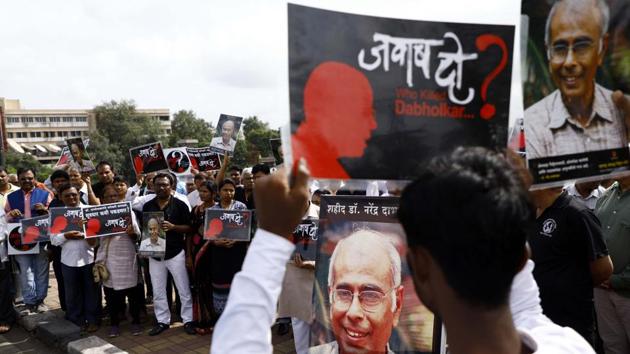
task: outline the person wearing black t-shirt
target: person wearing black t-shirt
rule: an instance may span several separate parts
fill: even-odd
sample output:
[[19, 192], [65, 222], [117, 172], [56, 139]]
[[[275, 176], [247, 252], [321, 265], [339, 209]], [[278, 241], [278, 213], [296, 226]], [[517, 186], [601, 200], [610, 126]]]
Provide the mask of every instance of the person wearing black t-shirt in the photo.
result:
[[186, 233], [192, 232], [192, 227], [190, 226], [191, 214], [187, 205], [179, 199], [173, 197], [171, 187], [173, 183], [173, 177], [167, 173], [158, 173], [153, 180], [153, 185], [156, 197], [146, 203], [143, 207], [143, 212], [164, 212], [164, 220], [162, 227], [166, 233], [166, 247], [164, 260], [150, 258], [150, 273], [153, 291], [153, 300], [157, 324], [149, 333], [149, 335], [157, 335], [170, 327], [170, 312], [166, 298], [167, 271], [171, 273], [182, 303], [181, 310], [181, 315], [186, 333], [191, 334], [196, 334], [192, 321], [192, 302], [187, 271], [186, 272], [184, 250]]
[[537, 218], [528, 233], [528, 241], [531, 247], [532, 259], [535, 264], [534, 277], [540, 288], [541, 303], [544, 314], [557, 324], [570, 327], [582, 335], [589, 343], [593, 343], [594, 326], [593, 309], [593, 287], [599, 285], [609, 277], [612, 271], [612, 265], [599, 221], [592, 211], [559, 188], [533, 191], [532, 195], [534, 203], [538, 209]]
[[96, 198], [103, 198], [103, 189], [105, 185], [113, 183], [113, 181], [115, 174], [112, 165], [106, 161], [102, 161], [97, 164], [96, 169], [97, 174], [98, 178], [98, 182], [92, 185], [92, 189]]

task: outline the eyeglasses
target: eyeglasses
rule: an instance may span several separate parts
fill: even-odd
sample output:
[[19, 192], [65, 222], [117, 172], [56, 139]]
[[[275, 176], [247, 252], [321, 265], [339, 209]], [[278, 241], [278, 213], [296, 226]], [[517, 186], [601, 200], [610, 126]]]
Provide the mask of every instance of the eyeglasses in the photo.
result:
[[[362, 309], [367, 312], [375, 312], [378, 310], [384, 299], [395, 287], [383, 293], [375, 290], [366, 290], [358, 292], [358, 298]], [[353, 301], [355, 294], [356, 293], [346, 289], [335, 289], [332, 294], [332, 301], [334, 306], [341, 311], [345, 311], [349, 309]]]
[[579, 58], [583, 58], [591, 53], [591, 51], [596, 44], [591, 40], [581, 40], [569, 45], [562, 43], [555, 44], [549, 49], [550, 59], [556, 61], [562, 61], [566, 59], [570, 51], [572, 51], [574, 56]]

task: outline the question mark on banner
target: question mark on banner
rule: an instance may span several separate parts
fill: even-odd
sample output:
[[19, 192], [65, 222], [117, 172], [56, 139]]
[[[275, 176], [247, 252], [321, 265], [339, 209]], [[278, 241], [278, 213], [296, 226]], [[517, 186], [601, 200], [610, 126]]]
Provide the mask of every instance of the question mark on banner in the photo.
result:
[[499, 65], [490, 72], [483, 81], [481, 88], [481, 97], [484, 103], [481, 109], [480, 114], [483, 119], [488, 120], [495, 116], [496, 110], [495, 106], [487, 102], [487, 92], [490, 84], [504, 69], [507, 63], [507, 58], [508, 52], [507, 47], [503, 39], [495, 35], [489, 34], [483, 34], [476, 38], [476, 47], [481, 51], [485, 51], [492, 45], [498, 45], [502, 51], [502, 56]]

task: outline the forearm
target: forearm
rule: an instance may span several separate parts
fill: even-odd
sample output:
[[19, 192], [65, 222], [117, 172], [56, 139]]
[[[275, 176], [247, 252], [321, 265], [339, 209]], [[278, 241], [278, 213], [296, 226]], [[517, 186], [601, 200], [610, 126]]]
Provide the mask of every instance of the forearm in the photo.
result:
[[66, 241], [66, 239], [63, 233], [59, 234], [56, 234], [52, 235], [50, 239], [53, 246], [59, 246], [63, 245]]
[[271, 342], [270, 328], [275, 320], [277, 301], [280, 293], [286, 267], [286, 263], [289, 259], [294, 249], [294, 245], [282, 237], [270, 233], [259, 228], [249, 249], [241, 270], [234, 278], [227, 305], [214, 330], [211, 353], [272, 353], [273, 348]]
[[100, 199], [96, 197], [94, 192], [93, 191], [91, 184], [87, 183], [86, 184], [88, 193], [88, 203], [91, 205], [100, 205]]
[[193, 232], [193, 228], [189, 225], [173, 225], [173, 227], [172, 231], [176, 231], [175, 232], [184, 234], [188, 233]]

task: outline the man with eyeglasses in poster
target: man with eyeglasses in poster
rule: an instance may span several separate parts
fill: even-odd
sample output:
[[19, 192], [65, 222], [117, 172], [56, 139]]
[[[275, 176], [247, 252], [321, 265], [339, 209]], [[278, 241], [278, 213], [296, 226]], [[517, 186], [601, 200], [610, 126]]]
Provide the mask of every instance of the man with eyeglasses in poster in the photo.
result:
[[331, 354], [355, 352], [386, 353], [393, 353], [389, 347], [388, 343], [393, 327], [397, 325], [402, 307], [403, 289], [401, 282], [401, 259], [395, 247], [384, 235], [373, 231], [360, 230], [340, 241], [331, 255], [328, 279], [330, 306], [330, 319], [335, 341], [310, 348], [308, 354]]
[[555, 3], [549, 12], [545, 29], [545, 40], [550, 76], [558, 89], [525, 110], [525, 131], [527, 159], [532, 159], [602, 150], [628, 148], [628, 120], [630, 120], [630, 99], [619, 91], [613, 92], [596, 83], [595, 78], [598, 67], [602, 65], [608, 45], [608, 28], [610, 12], [604, 0], [562, 0]]

